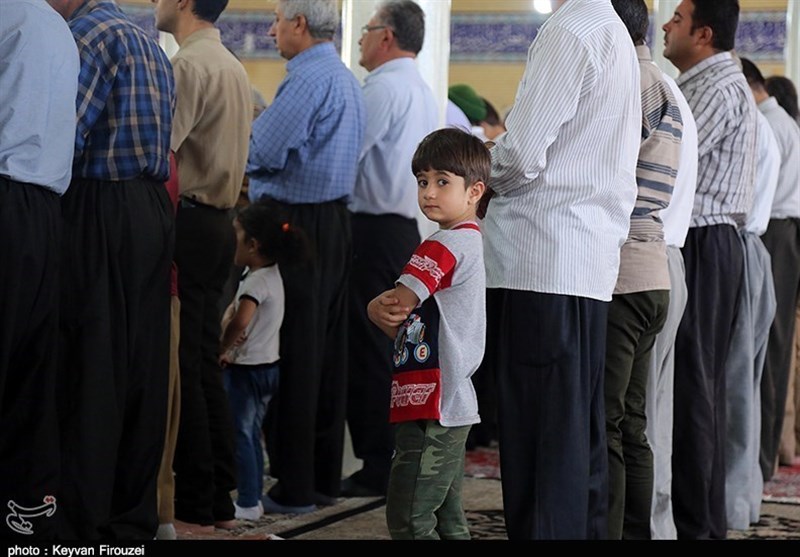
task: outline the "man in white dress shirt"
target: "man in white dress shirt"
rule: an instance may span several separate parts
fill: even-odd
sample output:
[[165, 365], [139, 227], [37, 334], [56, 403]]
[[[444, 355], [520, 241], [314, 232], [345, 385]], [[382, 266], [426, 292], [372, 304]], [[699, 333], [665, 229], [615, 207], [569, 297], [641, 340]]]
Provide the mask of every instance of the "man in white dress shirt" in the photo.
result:
[[663, 224], [667, 253], [671, 290], [666, 322], [656, 338], [648, 379], [645, 411], [647, 420], [646, 435], [653, 454], [653, 497], [651, 511], [651, 539], [677, 539], [677, 534], [673, 516], [671, 492], [672, 485], [673, 388], [674, 384], [674, 347], [677, 330], [687, 302], [684, 261], [681, 251], [686, 238], [691, 220], [697, 179], [697, 127], [690, 108], [676, 81], [666, 74], [662, 74], [663, 79], [669, 86], [677, 101], [683, 124], [680, 158], [671, 202], [660, 214]]
[[[773, 201], [768, 228], [761, 238], [771, 255], [777, 305], [776, 315], [770, 333], [767, 350], [767, 357], [762, 380], [762, 426], [760, 463], [764, 480], [771, 479], [778, 465], [779, 447], [789, 382], [795, 325], [794, 309], [797, 305], [800, 288], [800, 128], [791, 116], [778, 103], [777, 99], [768, 94], [763, 76], [758, 72], [751, 86], [759, 111], [766, 117], [775, 136], [780, 152], [780, 166], [777, 189]], [[791, 457], [787, 455], [785, 464], [791, 464]]]
[[497, 375], [499, 432], [505, 520], [509, 539], [591, 539], [607, 537], [608, 481], [603, 384], [607, 311], [617, 279], [621, 246], [626, 240], [637, 191], [635, 175], [641, 136], [640, 74], [635, 50], [626, 29], [608, 0], [562, 0], [530, 46], [528, 61], [504, 135], [498, 138], [492, 153], [491, 197], [484, 219], [487, 279], [487, 346], [494, 346], [487, 356]]
[[362, 30], [360, 64], [370, 72], [363, 87], [367, 111], [367, 127], [359, 160], [356, 184], [349, 205], [352, 217], [353, 243], [353, 265], [350, 278], [349, 309], [349, 365], [347, 418], [355, 456], [363, 461], [363, 468], [342, 481], [341, 492], [343, 496], [385, 495], [394, 447], [394, 429], [389, 423], [390, 396], [392, 376], [392, 341], [369, 321], [366, 309], [370, 300], [393, 285], [396, 278], [420, 242], [416, 216], [418, 212], [416, 179], [411, 170], [411, 161], [418, 143], [438, 126], [438, 106], [433, 93], [420, 74], [415, 59], [422, 47], [425, 33], [424, 12], [412, 0], [390, 0], [379, 5], [375, 13]]

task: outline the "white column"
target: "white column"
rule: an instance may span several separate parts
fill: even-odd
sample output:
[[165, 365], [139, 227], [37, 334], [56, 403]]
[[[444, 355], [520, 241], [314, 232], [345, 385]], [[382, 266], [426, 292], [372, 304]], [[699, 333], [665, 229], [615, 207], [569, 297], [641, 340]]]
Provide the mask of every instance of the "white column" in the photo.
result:
[[[426, 32], [423, 48], [417, 57], [418, 66], [423, 77], [435, 94], [439, 102], [440, 125], [444, 125], [446, 112], [450, 51], [450, 18], [451, 0], [416, 0], [425, 13]], [[362, 82], [367, 73], [359, 64], [360, 52], [358, 42], [361, 36], [361, 27], [367, 23], [382, 0], [344, 0], [342, 6], [343, 35], [341, 56], [343, 61]], [[437, 229], [437, 225], [429, 221], [420, 211], [417, 218], [421, 235], [424, 239]]]
[[794, 83], [796, 87], [800, 88], [800, 0], [789, 0], [787, 4], [787, 17], [785, 55], [786, 63], [785, 72], [785, 76], [790, 79]]
[[650, 45], [654, 62], [658, 65], [660, 69], [670, 76], [676, 78], [679, 73], [678, 69], [668, 60], [663, 56], [664, 48], [664, 33], [662, 26], [672, 18], [676, 8], [680, 4], [680, 0], [654, 0], [653, 18], [654, 34], [654, 44]]
[[362, 83], [368, 72], [359, 65], [360, 55], [359, 41], [361, 37], [361, 29], [370, 19], [381, 0], [344, 0], [342, 4], [342, 15], [343, 31], [341, 57], [345, 64]]
[[426, 22], [426, 30], [423, 48], [418, 57], [419, 67], [423, 77], [431, 88], [439, 101], [440, 126], [444, 126], [446, 116], [447, 92], [449, 85], [449, 77], [451, 14], [451, 0], [416, 0], [425, 12]]

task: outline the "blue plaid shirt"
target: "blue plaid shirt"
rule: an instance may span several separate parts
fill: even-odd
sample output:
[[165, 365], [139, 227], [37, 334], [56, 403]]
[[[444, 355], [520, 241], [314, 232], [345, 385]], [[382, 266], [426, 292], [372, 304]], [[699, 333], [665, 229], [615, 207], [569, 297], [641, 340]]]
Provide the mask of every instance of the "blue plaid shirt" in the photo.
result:
[[169, 150], [174, 100], [174, 82], [171, 64], [161, 47], [139, 27], [132, 23], [117, 5], [109, 0], [87, 0], [70, 18], [69, 24], [78, 47], [81, 62], [77, 100], [77, 125], [73, 177], [118, 181], [140, 177], [163, 181], [169, 177]]
[[247, 171], [250, 178], [248, 190], [250, 199], [254, 201], [263, 196], [268, 196], [286, 203], [320, 203], [347, 197], [352, 193], [356, 178], [357, 164], [365, 129], [365, 106], [362, 90], [356, 78], [341, 61], [332, 43], [327, 42], [312, 47], [298, 54], [287, 63], [287, 75], [277, 90], [274, 102], [253, 122]]

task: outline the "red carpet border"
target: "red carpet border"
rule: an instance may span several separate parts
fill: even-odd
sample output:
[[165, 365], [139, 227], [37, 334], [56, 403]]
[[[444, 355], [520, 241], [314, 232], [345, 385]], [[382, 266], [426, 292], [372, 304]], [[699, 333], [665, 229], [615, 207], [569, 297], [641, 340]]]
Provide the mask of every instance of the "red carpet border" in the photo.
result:
[[[800, 465], [790, 467], [786, 466], [780, 467], [775, 475], [764, 487], [764, 502], [783, 503], [800, 505]], [[500, 479], [499, 453], [496, 447], [481, 447], [466, 452], [465, 471], [466, 476], [477, 478], [494, 479]]]

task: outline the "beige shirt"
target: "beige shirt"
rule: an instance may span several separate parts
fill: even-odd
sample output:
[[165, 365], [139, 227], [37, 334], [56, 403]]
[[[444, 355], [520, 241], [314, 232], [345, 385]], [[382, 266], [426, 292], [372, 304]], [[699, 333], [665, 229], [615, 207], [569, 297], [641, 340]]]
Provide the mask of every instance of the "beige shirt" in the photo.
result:
[[638, 45], [636, 49], [640, 67], [641, 101], [642, 110], [641, 139], [636, 171], [638, 193], [632, 214], [628, 237], [620, 252], [620, 267], [614, 294], [626, 294], [657, 290], [669, 290], [671, 286], [667, 260], [666, 246], [660, 212], [670, 204], [679, 166], [683, 127], [680, 106], [658, 67], [653, 64], [649, 49], [646, 45]]
[[222, 43], [218, 29], [204, 29], [195, 32], [188, 37], [172, 60], [176, 85], [176, 102], [171, 139], [171, 149], [175, 151], [179, 172], [180, 196], [222, 209], [232, 208], [238, 199], [246, 166], [253, 109], [251, 86], [244, 67]]

